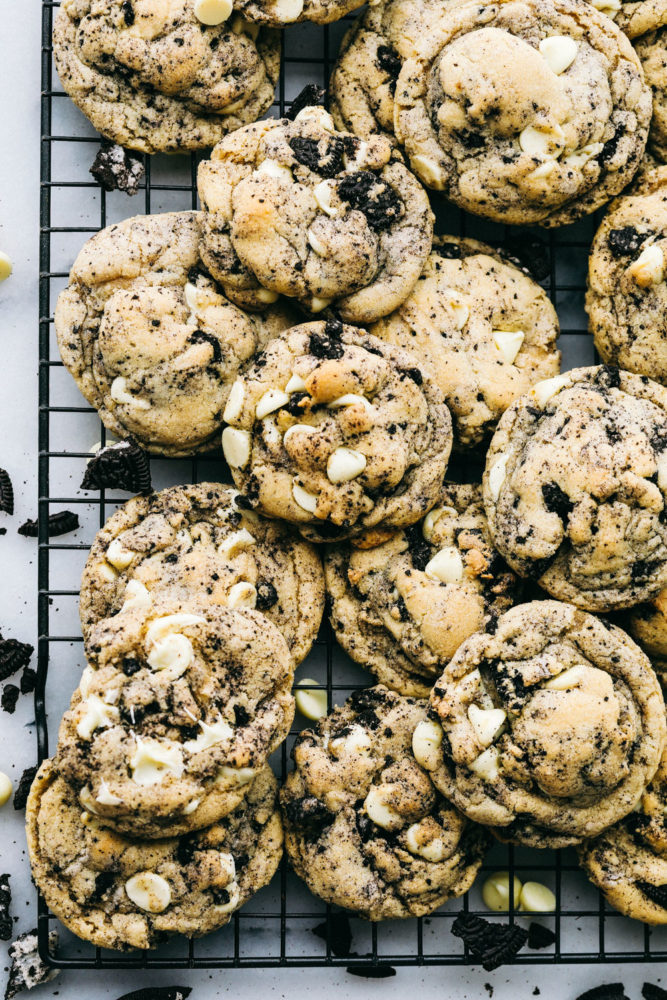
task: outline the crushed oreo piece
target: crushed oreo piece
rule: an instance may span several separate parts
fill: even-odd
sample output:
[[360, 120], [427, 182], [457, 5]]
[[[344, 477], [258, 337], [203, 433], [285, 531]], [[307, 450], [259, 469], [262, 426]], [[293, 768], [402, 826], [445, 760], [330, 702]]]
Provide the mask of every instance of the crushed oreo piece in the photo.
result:
[[312, 83], [305, 86], [292, 102], [289, 110], [285, 112], [285, 118], [292, 120], [306, 107], [320, 106], [324, 103], [324, 99], [326, 92], [324, 88], [316, 84]]
[[531, 922], [528, 929], [528, 937], [527, 944], [530, 949], [538, 950], [549, 947], [554, 944], [556, 940], [556, 936], [553, 930], [543, 925], [536, 922]]
[[483, 135], [472, 130], [465, 129], [455, 133], [456, 136], [461, 144], [467, 149], [477, 149], [485, 146], [485, 139]]
[[126, 26], [130, 27], [134, 24], [135, 18], [135, 12], [131, 0], [124, 0], [121, 9], [124, 21]]
[[294, 825], [298, 825], [303, 833], [314, 838], [318, 837], [323, 829], [331, 825], [335, 817], [320, 800], [313, 796], [306, 796], [288, 802], [285, 808], [285, 814], [288, 821]]
[[0, 468], [0, 511], [13, 516], [14, 510], [14, 496], [12, 482], [6, 470]]
[[375, 964], [369, 963], [357, 964], [346, 968], [346, 973], [359, 977], [373, 979], [382, 979], [392, 977], [396, 975], [396, 969], [387, 963], [379, 963]]
[[370, 171], [359, 171], [345, 175], [338, 184], [338, 193], [340, 197], [365, 215], [368, 225], [375, 230], [383, 230], [394, 224], [403, 215], [404, 205], [394, 189]]
[[463, 940], [474, 956], [480, 958], [485, 971], [492, 971], [514, 957], [527, 941], [528, 933], [523, 927], [506, 923], [494, 923], [470, 914], [459, 913], [452, 926], [452, 934]]
[[135, 195], [145, 174], [145, 169], [143, 161], [119, 145], [103, 140], [95, 159], [90, 169], [90, 173], [106, 192], [118, 190], [130, 195]]
[[447, 242], [445, 241], [433, 246], [433, 252], [446, 259], [463, 259], [463, 249], [460, 244], [453, 242]]
[[22, 774], [14, 794], [13, 805], [15, 810], [19, 811], [24, 810], [30, 790], [38, 769], [37, 766], [32, 766], [25, 769]]
[[587, 991], [580, 995], [576, 1000], [628, 1000], [624, 991], [624, 987], [622, 983], [610, 983], [608, 984], [602, 984]]
[[13, 922], [10, 911], [11, 902], [10, 875], [6, 873], [0, 875], [0, 940], [6, 941], [11, 939], [13, 928]]
[[[38, 951], [38, 941], [37, 928], [19, 935], [9, 947], [8, 952], [11, 962], [5, 993], [5, 1000], [11, 1000], [19, 993], [41, 985], [52, 980], [58, 975], [59, 971], [48, 966], [40, 957]], [[54, 930], [49, 933], [49, 948], [52, 953], [56, 950], [58, 942], [58, 932]]]
[[654, 984], [648, 983], [644, 983], [642, 987], [642, 997], [646, 1000], [667, 1000], [667, 990], [664, 989]]
[[14, 714], [20, 693], [20, 690], [18, 686], [14, 684], [7, 684], [3, 689], [0, 698], [1, 709], [9, 714]]
[[645, 239], [652, 235], [651, 233], [639, 233], [633, 226], [626, 226], [618, 229], [612, 229], [609, 233], [607, 240], [608, 245], [611, 252], [614, 257], [620, 257], [633, 255], [637, 253]]
[[548, 511], [557, 514], [560, 519], [564, 521], [568, 518], [574, 507], [573, 503], [568, 496], [556, 482], [551, 482], [542, 485], [542, 494], [545, 506]]
[[393, 80], [397, 79], [400, 73], [402, 62], [399, 55], [392, 47], [385, 45], [380, 45], [377, 49], [376, 61], [378, 66], [388, 74]]
[[256, 587], [256, 609], [262, 611], [266, 610], [274, 606], [278, 600], [278, 595], [276, 589], [273, 584], [265, 580], [258, 580]]
[[408, 549], [411, 559], [414, 568], [420, 571], [424, 571], [431, 557], [431, 548], [427, 541], [423, 538], [422, 525], [419, 523], [405, 529], [408, 545]]
[[626, 124], [620, 123], [616, 126], [615, 135], [604, 143], [603, 148], [598, 157], [599, 164], [605, 168], [616, 154], [617, 148], [620, 141], [626, 131]]
[[344, 353], [343, 345], [336, 339], [329, 336], [325, 327], [325, 332], [315, 332], [310, 335], [309, 349], [311, 353], [315, 358], [336, 360], [341, 358]]
[[660, 907], [667, 909], [667, 884], [657, 886], [647, 882], [638, 880], [635, 884], [646, 897]]
[[147, 455], [131, 437], [115, 444], [101, 448], [88, 463], [80, 488], [84, 490], [103, 489], [117, 489], [147, 496], [152, 490], [150, 463]]
[[31, 694], [35, 689], [37, 681], [37, 674], [35, 670], [29, 667], [26, 667], [23, 672], [20, 681], [20, 688], [21, 694]]
[[319, 924], [313, 928], [313, 933], [324, 941], [328, 941], [331, 951], [336, 957], [348, 957], [351, 952], [352, 934], [349, 917], [343, 913], [331, 913], [328, 921]]
[[[345, 143], [337, 137], [332, 137], [328, 140], [318, 140], [301, 136], [294, 136], [288, 141], [296, 160], [300, 163], [325, 178], [332, 178], [342, 171], [344, 166]], [[325, 143], [325, 150], [321, 151], [321, 143]]]
[[417, 367], [411, 367], [406, 369], [400, 369], [402, 375], [405, 375], [415, 382], [416, 385], [421, 386], [423, 383], [423, 374], [421, 370]]
[[[79, 528], [79, 520], [78, 515], [73, 512], [68, 510], [52, 513], [48, 520], [48, 537], [57, 537], [73, 531]], [[25, 537], [38, 537], [38, 520], [29, 519], [18, 528], [18, 533]]]
[[536, 281], [544, 281], [551, 274], [551, 261], [548, 246], [540, 237], [524, 231], [513, 231], [506, 236], [505, 249], [518, 263], [523, 269], [527, 270]]
[[202, 330], [197, 330], [187, 339], [191, 344], [202, 343], [206, 343], [213, 349], [213, 363], [219, 364], [223, 358], [220, 342], [215, 336]]
[[618, 368], [614, 366], [603, 364], [599, 368], [595, 376], [594, 381], [599, 385], [605, 388], [620, 388], [620, 372]]
[[192, 987], [176, 986], [171, 987], [147, 987], [127, 993], [118, 998], [118, 1000], [187, 1000], [192, 991]]
[[15, 639], [4, 639], [0, 635], [0, 681], [4, 681], [19, 670], [26, 667], [29, 663], [34, 651], [34, 647], [30, 644], [21, 642]]

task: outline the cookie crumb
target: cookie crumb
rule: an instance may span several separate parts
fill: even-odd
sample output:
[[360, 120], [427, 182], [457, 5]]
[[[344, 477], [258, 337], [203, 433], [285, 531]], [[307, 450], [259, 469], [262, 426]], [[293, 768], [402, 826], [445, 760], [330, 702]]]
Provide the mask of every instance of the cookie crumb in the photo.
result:
[[376, 964], [366, 963], [347, 967], [345, 971], [349, 974], [360, 977], [372, 979], [380, 979], [389, 978], [395, 976], [396, 972], [395, 968], [386, 963], [380, 963]]
[[80, 488], [84, 490], [118, 489], [147, 496], [152, 492], [152, 483], [149, 457], [131, 437], [127, 439], [99, 449], [88, 463]]
[[132, 155], [120, 145], [103, 140], [95, 159], [90, 169], [90, 173], [106, 192], [118, 190], [131, 196], [136, 194], [145, 174], [145, 168], [142, 160]]
[[22, 668], [26, 668], [34, 652], [34, 647], [30, 644], [21, 642], [15, 639], [3, 639], [0, 634], [0, 682], [5, 680]]
[[10, 911], [11, 900], [10, 875], [6, 873], [0, 876], [0, 940], [6, 941], [11, 939], [13, 927], [13, 922]]
[[323, 105], [326, 92], [325, 88], [313, 83], [306, 85], [292, 102], [290, 108], [285, 113], [284, 117], [290, 120], [294, 120], [301, 110], [307, 107], [311, 107]]
[[484, 971], [492, 971], [513, 958], [528, 940], [528, 932], [523, 928], [515, 924], [490, 922], [482, 918], [461, 912], [452, 925], [452, 934], [462, 939], [474, 956], [480, 958]]
[[14, 512], [14, 496], [12, 483], [8, 473], [5, 469], [0, 468], [0, 511], [12, 516]]
[[[41, 985], [54, 979], [60, 970], [49, 968], [38, 955], [38, 943], [37, 928], [30, 931], [19, 935], [9, 948], [8, 953], [12, 961], [5, 993], [5, 1000], [11, 1000], [19, 993]], [[49, 948], [54, 951], [58, 942], [58, 933], [54, 930], [49, 933]]]
[[38, 769], [37, 766], [32, 766], [25, 769], [22, 774], [14, 795], [13, 805], [15, 810], [20, 811], [25, 809], [30, 790]]
[[331, 913], [328, 921], [319, 924], [313, 928], [313, 933], [324, 941], [328, 941], [332, 952], [337, 957], [348, 957], [351, 953], [352, 933], [349, 919], [344, 913]]
[[10, 714], [14, 713], [20, 693], [19, 687], [13, 684], [7, 684], [3, 689], [0, 699], [0, 703], [2, 710]]
[[[79, 518], [74, 512], [67, 510], [52, 513], [48, 520], [48, 537], [57, 537], [69, 533], [79, 528]], [[18, 528], [18, 533], [25, 537], [32, 537], [37, 538], [39, 531], [37, 519], [29, 519]]]

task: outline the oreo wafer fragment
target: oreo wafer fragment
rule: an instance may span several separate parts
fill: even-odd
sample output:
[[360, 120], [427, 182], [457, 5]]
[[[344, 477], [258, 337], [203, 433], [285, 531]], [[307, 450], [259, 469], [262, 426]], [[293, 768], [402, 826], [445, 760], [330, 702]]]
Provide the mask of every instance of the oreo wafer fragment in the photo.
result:
[[30, 644], [21, 642], [15, 639], [3, 639], [0, 634], [0, 682], [5, 680], [19, 670], [27, 666], [34, 652], [34, 647]]
[[656, 985], [649, 983], [644, 983], [642, 989], [642, 997], [646, 1000], [667, 1000], [667, 990], [664, 989]]
[[396, 969], [387, 963], [379, 963], [375, 964], [369, 963], [350, 966], [346, 967], [346, 972], [352, 975], [363, 978], [378, 979], [390, 978], [396, 975]]
[[131, 437], [120, 442], [101, 448], [88, 463], [80, 488], [84, 490], [90, 490], [110, 488], [124, 490], [132, 493], [146, 495], [152, 492], [152, 485], [149, 459], [147, 455]]
[[637, 881], [635, 884], [646, 897], [660, 907], [667, 909], [667, 884], [657, 886], [653, 884], [643, 881]]
[[[42, 960], [38, 952], [38, 939], [37, 928], [18, 936], [8, 949], [9, 956], [12, 960], [5, 992], [5, 1000], [11, 1000], [18, 994], [26, 990], [30, 990], [55, 978], [59, 974], [59, 969], [53, 969]], [[55, 952], [58, 942], [58, 932], [54, 930], [49, 932], [49, 952]]]
[[3, 689], [0, 698], [0, 708], [9, 714], [13, 714], [16, 708], [20, 692], [19, 687], [13, 684], [7, 684]]
[[119, 190], [131, 195], [136, 194], [140, 183], [145, 174], [145, 168], [141, 159], [131, 154], [124, 147], [104, 139], [89, 172], [98, 182], [105, 191], [109, 192]]
[[28, 666], [24, 670], [20, 680], [20, 688], [21, 694], [30, 694], [35, 690], [37, 679], [37, 672]]
[[602, 984], [587, 991], [580, 995], [576, 1000], [628, 1000], [624, 990], [624, 985], [621, 983], [610, 983], [608, 984]]
[[292, 102], [288, 111], [286, 111], [284, 117], [291, 120], [295, 119], [298, 113], [307, 107], [322, 105], [326, 93], [325, 89], [316, 84], [312, 83], [305, 86], [302, 90]]
[[14, 496], [12, 483], [8, 473], [4, 469], [0, 468], [0, 511], [13, 516], [14, 510]]
[[313, 933], [324, 941], [328, 941], [333, 955], [337, 957], [348, 957], [351, 953], [352, 933], [349, 919], [344, 913], [331, 913], [327, 921], [319, 924], [313, 928]]
[[541, 924], [535, 922], [531, 922], [528, 929], [528, 939], [527, 943], [528, 947], [535, 950], [550, 947], [556, 940], [556, 935], [551, 929]]
[[22, 774], [15, 792], [13, 801], [14, 809], [18, 811], [25, 809], [30, 789], [37, 772], [37, 766], [33, 766], [25, 769]]
[[147, 987], [130, 992], [119, 997], [118, 1000], [187, 1000], [192, 991], [192, 987], [176, 986], [171, 987]]
[[474, 956], [480, 958], [484, 969], [488, 971], [492, 971], [514, 957], [527, 941], [528, 933], [523, 927], [506, 923], [494, 923], [473, 915], [461, 913], [455, 920], [452, 926], [452, 933], [463, 940]]
[[10, 911], [11, 899], [11, 891], [9, 883], [10, 875], [6, 873], [0, 876], [0, 940], [6, 941], [11, 939], [13, 928], [13, 922]]
[[[79, 520], [78, 515], [73, 512], [68, 510], [52, 513], [48, 520], [48, 537], [57, 537], [68, 533], [75, 530], [79, 527]], [[18, 533], [26, 537], [38, 537], [38, 520], [29, 519], [19, 527]]]

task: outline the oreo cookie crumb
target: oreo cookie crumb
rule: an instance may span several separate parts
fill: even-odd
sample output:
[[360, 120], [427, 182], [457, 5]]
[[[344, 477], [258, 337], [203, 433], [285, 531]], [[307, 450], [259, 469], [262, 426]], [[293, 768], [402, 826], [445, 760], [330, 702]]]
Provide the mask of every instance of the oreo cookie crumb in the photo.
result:
[[551, 272], [551, 261], [547, 244], [538, 236], [522, 231], [513, 231], [507, 236], [505, 247], [511, 256], [516, 259], [521, 268], [529, 272], [536, 281], [541, 282], [548, 278]]
[[602, 984], [587, 991], [576, 998], [576, 1000], [628, 1000], [624, 991], [624, 985], [621, 983], [610, 983], [608, 984]]
[[[5, 993], [5, 1000], [12, 1000], [17, 994], [41, 985], [52, 980], [58, 975], [59, 971], [46, 965], [40, 957], [38, 951], [38, 939], [37, 928], [19, 935], [9, 947], [8, 952], [11, 962]], [[54, 930], [49, 933], [49, 952], [53, 952], [57, 949], [58, 939], [58, 932]]]
[[131, 437], [115, 444], [101, 448], [88, 463], [80, 488], [84, 490], [118, 489], [136, 494], [149, 495], [152, 491], [150, 463], [147, 455]]
[[[54, 513], [49, 516], [47, 533], [49, 537], [57, 537], [71, 532], [79, 528], [79, 518], [74, 512], [67, 510]], [[25, 537], [38, 537], [38, 520], [29, 519], [18, 528], [18, 533]]]
[[306, 107], [319, 106], [323, 105], [326, 92], [324, 88], [316, 84], [312, 83], [306, 85], [292, 102], [289, 110], [285, 112], [285, 118], [292, 120]]
[[348, 957], [351, 953], [352, 934], [349, 917], [342, 913], [331, 913], [328, 921], [319, 924], [311, 930], [316, 936], [329, 943], [331, 951], [336, 957]]
[[528, 937], [527, 944], [529, 948], [536, 950], [549, 947], [556, 942], [556, 935], [551, 929], [535, 922], [531, 922], [528, 929]]
[[418, 523], [405, 529], [405, 533], [408, 543], [408, 550], [412, 561], [413, 567], [419, 571], [424, 571], [431, 557], [431, 548], [424, 538], [421, 524]]
[[20, 688], [21, 694], [30, 694], [35, 690], [37, 679], [37, 675], [36, 671], [28, 667], [27, 666], [24, 670], [20, 680]]
[[566, 520], [575, 506], [568, 496], [557, 483], [551, 482], [542, 485], [542, 494], [546, 509], [550, 512], [555, 513], [562, 521]]
[[617, 229], [612, 229], [609, 233], [607, 240], [610, 251], [614, 257], [620, 257], [633, 255], [637, 253], [642, 244], [651, 234], [649, 233], [641, 234], [633, 226], [627, 226]]
[[392, 47], [385, 45], [380, 45], [377, 49], [376, 61], [379, 68], [383, 70], [394, 80], [398, 78], [401, 69], [402, 63], [398, 54]]
[[7, 941], [11, 939], [13, 928], [13, 922], [10, 911], [11, 902], [10, 875], [6, 873], [0, 875], [0, 940]]
[[285, 816], [289, 822], [300, 827], [303, 832], [314, 839], [318, 837], [322, 830], [331, 825], [335, 817], [320, 800], [313, 796], [304, 796], [304, 797], [290, 801], [285, 805]]
[[[332, 137], [328, 140], [318, 140], [301, 136], [294, 136], [288, 141], [296, 160], [300, 163], [325, 178], [332, 178], [342, 171], [344, 166], [345, 143], [337, 137]], [[321, 149], [321, 143], [325, 143], [325, 148], [322, 153]]]
[[206, 343], [213, 349], [213, 363], [218, 364], [223, 360], [222, 349], [219, 340], [213, 335], [202, 330], [197, 330], [188, 337], [188, 342], [192, 344], [202, 343]]
[[3, 688], [0, 700], [1, 709], [9, 714], [14, 714], [20, 693], [19, 687], [14, 684], [8, 684]]
[[278, 595], [276, 589], [273, 584], [265, 580], [258, 580], [256, 588], [257, 593], [256, 600], [256, 609], [262, 611], [266, 610], [274, 606], [278, 600]]
[[[125, 193], [131, 196], [136, 194], [145, 174], [145, 169], [143, 161], [130, 153], [120, 145], [104, 140], [90, 169], [90, 173], [105, 191], [110, 192], [117, 190]], [[132, 21], [135, 19], [132, 13]]]
[[396, 975], [396, 969], [387, 963], [379, 963], [375, 964], [368, 963], [346, 967], [346, 973], [359, 977], [373, 979], [383, 979], [392, 977]]
[[309, 350], [312, 355], [317, 358], [335, 360], [340, 359], [344, 353], [343, 345], [337, 340], [327, 335], [326, 327], [324, 332], [315, 332], [310, 335]]
[[22, 774], [15, 792], [13, 802], [14, 809], [18, 811], [24, 810], [30, 790], [38, 769], [37, 766], [32, 766], [25, 769]]
[[667, 1000], [667, 990], [664, 989], [654, 984], [648, 983], [644, 983], [642, 987], [642, 997], [646, 1000]]
[[492, 971], [514, 957], [525, 944], [528, 938], [528, 932], [520, 926], [507, 923], [494, 923], [469, 914], [461, 913], [455, 920], [452, 926], [452, 934], [463, 940], [474, 956], [480, 958], [485, 971]]
[[34, 652], [34, 647], [30, 644], [21, 642], [15, 639], [3, 639], [0, 635], [0, 681], [4, 681], [19, 670], [27, 666]]
[[657, 886], [644, 881], [637, 881], [635, 884], [646, 897], [660, 907], [667, 910], [667, 884]]
[[176, 986], [171, 987], [147, 987], [127, 993], [118, 998], [118, 1000], [187, 1000], [192, 991], [192, 987]]
[[390, 227], [400, 218], [405, 208], [395, 190], [370, 171], [357, 171], [344, 176], [338, 184], [338, 193], [341, 198], [349, 203], [353, 209], [361, 211], [365, 216], [369, 226], [375, 230], [382, 230]]
[[124, 0], [121, 8], [125, 24], [127, 27], [131, 27], [134, 23], [135, 19], [135, 12], [131, 0]]
[[8, 473], [5, 469], [0, 468], [0, 511], [12, 516], [14, 512], [14, 496], [12, 483]]

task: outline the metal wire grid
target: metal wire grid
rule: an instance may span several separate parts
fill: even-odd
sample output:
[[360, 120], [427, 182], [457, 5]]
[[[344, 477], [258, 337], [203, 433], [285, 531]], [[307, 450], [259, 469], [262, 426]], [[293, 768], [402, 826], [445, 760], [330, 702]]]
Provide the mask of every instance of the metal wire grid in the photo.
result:
[[[92, 497], [77, 490], [95, 433], [104, 443], [105, 431], [91, 408], [83, 405], [60, 361], [52, 333], [52, 312], [57, 291], [65, 282], [74, 256], [86, 238], [118, 217], [163, 210], [196, 208], [197, 156], [171, 158], [164, 177], [164, 157], [148, 158], [142, 195], [115, 203], [87, 174], [99, 140], [59, 88], [52, 65], [51, 32], [55, 1], [43, 0], [42, 54], [39, 327], [39, 394], [38, 681], [35, 697], [39, 760], [48, 755], [48, 716], [51, 711], [55, 725], [77, 681], [83, 654], [76, 614], [80, 568], [96, 531], [124, 498], [102, 492]], [[117, 954], [84, 944], [60, 926], [39, 898], [39, 940], [41, 956], [53, 967], [91, 969], [351, 966], [380, 973], [384, 966], [468, 964], [474, 961], [465, 946], [449, 932], [452, 921], [461, 910], [488, 917], [478, 890], [487, 872], [505, 869], [521, 878], [548, 882], [557, 897], [556, 913], [534, 918], [555, 932], [555, 945], [542, 951], [521, 950], [515, 964], [665, 961], [667, 957], [667, 931], [652, 930], [615, 914], [579, 872], [573, 852], [542, 852], [497, 845], [491, 851], [476, 886], [461, 900], [454, 900], [429, 917], [378, 925], [351, 918], [351, 954], [341, 954], [333, 930], [334, 911], [310, 894], [283, 863], [277, 876], [222, 931], [194, 942], [176, 938], [151, 953]], [[594, 228], [593, 219], [545, 236], [551, 265], [544, 285], [557, 306], [561, 321], [564, 368], [595, 360], [582, 311], [586, 256]], [[281, 115], [306, 82], [326, 83], [344, 25], [329, 26], [298, 25], [287, 30], [273, 112]], [[370, 678], [343, 655], [326, 624], [299, 676], [312, 676], [326, 688], [329, 704], [340, 703], [353, 689], [367, 685]], [[227, 478], [221, 458], [199, 460], [152, 460], [153, 479], [158, 486]], [[473, 218], [435, 201], [439, 232], [455, 232], [504, 245], [509, 230]], [[65, 507], [79, 511], [86, 539], [49, 541], [46, 528], [50, 512]], [[284, 776], [295, 731], [273, 760], [276, 771]], [[61, 943], [51, 949], [47, 934], [58, 925]], [[508, 921], [527, 922], [512, 906]], [[324, 940], [312, 931], [322, 923], [327, 930]], [[462, 478], [473, 471], [462, 463]], [[71, 118], [61, 123], [63, 107]], [[65, 212], [57, 203], [64, 194]]]

